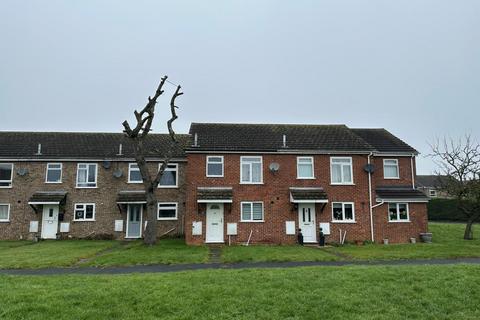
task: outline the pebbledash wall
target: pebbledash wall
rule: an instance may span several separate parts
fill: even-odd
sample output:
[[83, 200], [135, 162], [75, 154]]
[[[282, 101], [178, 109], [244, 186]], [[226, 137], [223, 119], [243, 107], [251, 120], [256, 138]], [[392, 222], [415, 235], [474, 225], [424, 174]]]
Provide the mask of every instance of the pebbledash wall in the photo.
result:
[[[117, 194], [121, 191], [143, 190], [142, 184], [136, 184], [128, 183], [128, 167], [130, 162], [122, 161], [113, 161], [108, 169], [104, 168], [101, 162], [78, 161], [78, 162], [54, 160], [50, 161], [4, 161], [0, 163], [14, 163], [12, 188], [0, 188], [0, 203], [10, 204], [9, 221], [0, 222], [0, 239], [29, 239], [36, 235], [40, 236], [42, 224], [42, 207], [36, 212], [28, 203], [29, 198], [35, 193], [41, 191], [67, 191], [66, 200], [64, 206], [60, 206], [60, 212], [64, 212], [64, 218], [61, 222], [70, 224], [70, 231], [57, 234], [62, 238], [77, 238], [110, 236], [116, 239], [125, 239], [127, 214], [125, 205], [117, 205]], [[178, 165], [178, 187], [160, 188], [155, 191], [159, 202], [178, 202], [177, 220], [159, 220], [157, 224], [160, 235], [174, 228], [168, 235], [183, 235], [185, 204], [185, 183], [186, 161], [176, 161]], [[97, 188], [76, 188], [77, 164], [79, 163], [98, 163]], [[95, 203], [95, 221], [74, 221], [74, 203]], [[45, 179], [47, 163], [59, 163], [63, 164], [62, 183], [46, 183]], [[38, 232], [34, 234], [29, 232], [30, 221], [38, 221]], [[123, 231], [115, 231], [115, 220], [123, 220]], [[152, 173], [158, 168], [160, 162], [149, 162], [149, 167]], [[119, 169], [124, 173], [120, 178], [114, 177], [113, 172]], [[18, 169], [26, 169], [28, 173], [24, 176], [18, 175]]]
[[[346, 236], [345, 241], [366, 241], [371, 240], [369, 189], [368, 173], [363, 168], [368, 162], [368, 155], [325, 154], [321, 155], [300, 154], [274, 154], [260, 153], [256, 154], [188, 153], [187, 180], [187, 201], [185, 225], [185, 233], [187, 244], [202, 244], [206, 242], [206, 205], [197, 203], [197, 188], [208, 187], [232, 187], [232, 204], [225, 204], [224, 217], [224, 228], [225, 242], [246, 243], [251, 233], [250, 243], [291, 244], [297, 242], [297, 235], [286, 235], [286, 221], [295, 221], [296, 230], [299, 224], [298, 212], [290, 198], [290, 187], [322, 187], [328, 196], [328, 204], [315, 204], [317, 232], [319, 223], [330, 223], [330, 235], [326, 236], [326, 242], [340, 242], [340, 228]], [[412, 238], [418, 238], [420, 233], [427, 231], [427, 216], [425, 203], [409, 203], [409, 222], [389, 222], [388, 213], [388, 203], [384, 203], [373, 209], [374, 236], [376, 243], [388, 238], [390, 243], [407, 242]], [[370, 161], [375, 165], [376, 169], [372, 176], [372, 205], [376, 204], [375, 187], [389, 185], [412, 186], [412, 163], [415, 171], [415, 159], [410, 156], [390, 156], [388, 157], [372, 157]], [[263, 184], [240, 184], [240, 157], [247, 156], [262, 156], [263, 168]], [[352, 157], [353, 185], [331, 185], [330, 159], [335, 156]], [[264, 222], [241, 222], [241, 201], [262, 201], [264, 206]], [[354, 202], [355, 222], [332, 222], [332, 202]], [[314, 158], [314, 179], [297, 179], [297, 156], [310, 156]], [[219, 178], [206, 177], [206, 158], [210, 156], [224, 156], [224, 176]], [[383, 159], [398, 159], [399, 179], [383, 179]], [[237, 223], [237, 235], [227, 236], [227, 223]], [[201, 235], [192, 235], [192, 225], [199, 222], [202, 226]], [[281, 166], [278, 172], [272, 173], [267, 166], [271, 163], [277, 163]]]

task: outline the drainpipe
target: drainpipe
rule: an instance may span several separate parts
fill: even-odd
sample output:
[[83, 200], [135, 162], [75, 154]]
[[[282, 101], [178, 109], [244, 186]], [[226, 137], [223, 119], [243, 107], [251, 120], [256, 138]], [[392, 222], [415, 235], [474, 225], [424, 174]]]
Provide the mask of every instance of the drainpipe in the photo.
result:
[[412, 188], [415, 189], [415, 177], [413, 164], [413, 160], [415, 156], [416, 155], [412, 154], [411, 159], [411, 168], [412, 184]]
[[[372, 197], [372, 191], [371, 174], [370, 169], [368, 173], [369, 193], [369, 197], [370, 225], [371, 237], [371, 241], [374, 242], [374, 231], [373, 216]], [[373, 153], [371, 152], [368, 156], [367, 160], [369, 165], [371, 163], [370, 158], [371, 157]]]

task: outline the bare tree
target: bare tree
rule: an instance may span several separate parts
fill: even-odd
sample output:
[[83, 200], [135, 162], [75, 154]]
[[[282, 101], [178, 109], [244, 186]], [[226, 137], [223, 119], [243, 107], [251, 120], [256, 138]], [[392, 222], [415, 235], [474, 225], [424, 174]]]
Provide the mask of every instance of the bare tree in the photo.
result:
[[456, 200], [459, 210], [468, 218], [464, 235], [464, 239], [469, 240], [473, 239], [473, 224], [480, 219], [480, 145], [468, 135], [463, 139], [454, 140], [444, 138], [442, 142], [438, 140], [431, 146], [432, 152], [431, 156], [439, 167], [437, 174], [447, 175], [447, 179], [442, 179], [442, 189]]
[[[157, 100], [164, 92], [163, 87], [168, 77], [162, 77], [159, 85], [153, 97], [148, 96], [148, 101], [145, 107], [139, 113], [136, 109], [134, 113], [136, 120], [136, 126], [132, 129], [127, 120], [122, 123], [126, 136], [133, 142], [135, 159], [141, 174], [146, 196], [147, 224], [144, 236], [144, 243], [150, 245], [155, 244], [157, 239], [157, 212], [155, 191], [168, 164], [173, 154], [174, 146], [178, 143], [173, 129], [171, 124], [177, 119], [175, 99], [183, 94], [180, 90], [182, 86], [177, 86], [175, 91], [170, 100], [170, 107], [171, 117], [167, 122], [167, 126], [172, 145], [165, 154], [161, 154], [161, 150], [145, 150], [145, 140], [151, 130], [151, 128], [155, 113], [155, 107]], [[153, 153], [163, 158], [163, 161], [158, 172], [151, 174], [146, 162], [146, 156]]]

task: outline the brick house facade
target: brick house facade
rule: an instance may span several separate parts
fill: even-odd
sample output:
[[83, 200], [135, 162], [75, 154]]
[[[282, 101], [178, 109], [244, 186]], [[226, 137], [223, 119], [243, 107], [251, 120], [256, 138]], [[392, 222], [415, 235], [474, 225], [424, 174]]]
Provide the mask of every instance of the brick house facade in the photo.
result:
[[[367, 137], [362, 137], [363, 131], [357, 132], [344, 126], [322, 126], [203, 124], [193, 123], [190, 130], [193, 139], [191, 147], [187, 149], [187, 200], [185, 232], [187, 244], [199, 244], [213, 242], [295, 244], [300, 228], [306, 242], [317, 242], [320, 225], [326, 234], [326, 242], [355, 241], [373, 241], [406, 242], [427, 230], [426, 198], [414, 188], [416, 150], [385, 131], [367, 131]], [[258, 183], [242, 183], [242, 159], [259, 158], [261, 170]], [[335, 159], [348, 162], [351, 179], [345, 183], [334, 183], [332, 173]], [[223, 162], [222, 175], [211, 177], [207, 161]], [[312, 174], [299, 179], [299, 162], [307, 160]], [[246, 221], [241, 214], [253, 216], [253, 203], [257, 203], [258, 219]], [[390, 164], [389, 170], [396, 173], [394, 178], [384, 178], [384, 163]], [[365, 167], [370, 163], [375, 170], [369, 174]], [[334, 210], [338, 215], [340, 209], [342, 219], [334, 218]]]
[[[135, 171], [130, 164], [134, 163], [133, 150], [123, 134], [53, 133], [41, 133], [1, 132], [0, 143], [3, 147], [0, 151], [0, 172], [5, 176], [5, 168], [12, 166], [10, 183], [0, 184], [0, 206], [4, 206], [0, 216], [0, 239], [29, 239], [36, 236], [42, 238], [105, 238], [122, 239], [126, 238], [128, 225], [137, 228], [139, 234], [131, 233], [132, 238], [141, 237], [144, 227], [143, 218], [144, 196], [142, 184], [129, 182], [130, 171]], [[183, 153], [183, 146], [188, 139], [187, 135], [179, 135], [181, 145], [175, 153], [175, 158], [171, 162], [172, 175], [176, 175], [176, 183], [157, 189], [156, 193], [159, 203], [165, 203], [166, 208], [171, 214], [166, 217], [160, 216], [157, 222], [159, 235], [168, 232], [168, 235], [183, 235], [185, 204], [186, 160]], [[96, 172], [95, 187], [78, 188], [79, 165], [94, 165]], [[61, 182], [47, 182], [47, 169], [49, 165], [56, 168], [61, 167]], [[167, 148], [168, 137], [161, 135], [152, 135], [151, 148]], [[150, 172], [155, 172], [160, 164], [160, 159], [147, 158]]]

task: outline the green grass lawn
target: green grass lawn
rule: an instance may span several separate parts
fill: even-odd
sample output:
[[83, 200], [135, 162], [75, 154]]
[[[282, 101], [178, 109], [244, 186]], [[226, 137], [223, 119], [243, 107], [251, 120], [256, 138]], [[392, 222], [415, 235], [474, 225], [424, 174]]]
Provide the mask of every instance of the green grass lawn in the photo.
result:
[[117, 245], [115, 242], [109, 241], [68, 240], [60, 241], [56, 241], [50, 240], [37, 243], [26, 241], [6, 241], [0, 242], [0, 269], [15, 268], [36, 268], [56, 266], [70, 266], [81, 259], [92, 257], [98, 252], [107, 248]]
[[90, 276], [86, 275], [52, 276], [0, 276], [0, 291], [2, 295], [0, 306], [0, 318], [5, 319], [232, 319], [442, 319], [480, 319], [478, 300], [480, 296], [480, 266], [458, 266], [348, 267], [320, 267], [281, 269], [214, 270], [161, 274]]
[[145, 246], [142, 241], [134, 241], [126, 245], [119, 246], [112, 250], [89, 261], [86, 265], [101, 266], [116, 266], [137, 265], [160, 264], [204, 263], [208, 261], [208, 248], [204, 246], [186, 246], [184, 239], [162, 239], [154, 246]]
[[340, 258], [322, 249], [313, 247], [267, 245], [253, 245], [251, 246], [228, 246], [223, 248], [222, 257], [223, 261], [227, 263], [240, 262], [255, 262], [278, 261], [330, 261], [339, 260]]
[[465, 226], [464, 224], [443, 223], [429, 223], [429, 230], [433, 235], [433, 242], [429, 244], [422, 243], [412, 244], [395, 244], [387, 245], [375, 244], [362, 246], [348, 245], [328, 249], [336, 251], [358, 260], [380, 260], [403, 259], [457, 258], [468, 257], [480, 257], [480, 235], [476, 234], [477, 238], [474, 240], [463, 240], [463, 233]]

